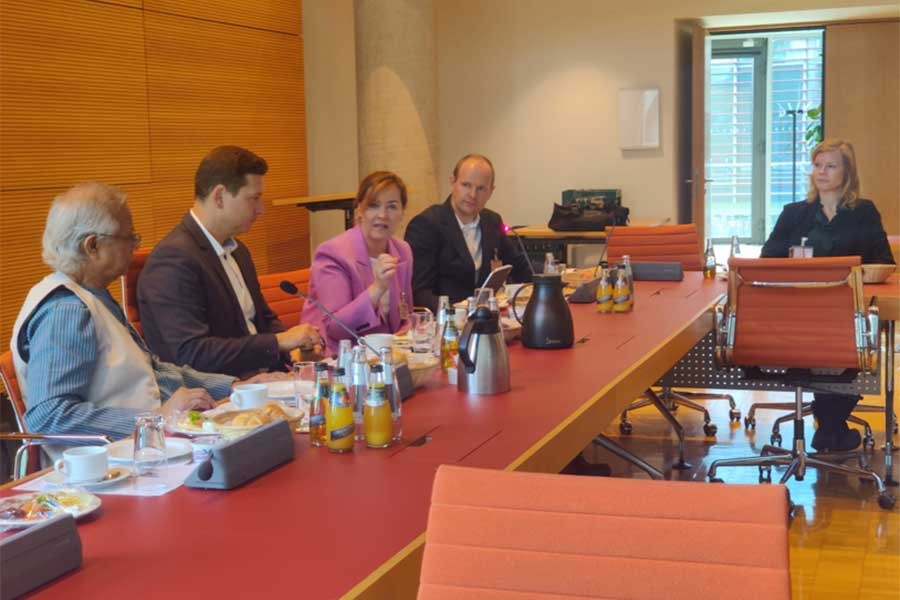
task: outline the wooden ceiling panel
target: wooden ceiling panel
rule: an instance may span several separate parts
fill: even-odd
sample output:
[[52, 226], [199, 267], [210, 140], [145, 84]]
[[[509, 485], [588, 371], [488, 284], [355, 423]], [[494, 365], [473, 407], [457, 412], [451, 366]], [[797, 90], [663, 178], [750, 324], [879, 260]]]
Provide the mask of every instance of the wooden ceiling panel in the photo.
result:
[[82, 1], [45, 0], [41, 2], [4, 2], [0, 31], [0, 102], [3, 108], [0, 112], [0, 188], [5, 190], [67, 186], [75, 182], [92, 179], [113, 183], [149, 181], [150, 159], [142, 11], [118, 6]]
[[301, 3], [296, 0], [257, 0], [253, 2], [235, 2], [231, 0], [205, 0], [201, 2], [185, 2], [181, 0], [144, 0], [145, 11], [157, 11], [199, 19], [233, 24], [272, 31], [284, 32], [297, 35], [302, 35]]

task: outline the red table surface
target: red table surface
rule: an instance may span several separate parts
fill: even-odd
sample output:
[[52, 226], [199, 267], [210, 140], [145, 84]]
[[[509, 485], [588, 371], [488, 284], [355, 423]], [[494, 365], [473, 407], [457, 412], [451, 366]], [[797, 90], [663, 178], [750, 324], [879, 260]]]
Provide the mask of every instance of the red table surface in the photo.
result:
[[[428, 432], [433, 439], [420, 447], [406, 446], [336, 455], [309, 447], [306, 436], [296, 436], [296, 459], [230, 492], [182, 488], [156, 499], [103, 495], [101, 511], [78, 524], [84, 552], [84, 567], [41, 588], [33, 596], [44, 598], [95, 597], [166, 597], [171, 594], [226, 598], [294, 594], [307, 598], [334, 598], [342, 595], [425, 531], [433, 477], [439, 464], [455, 464], [502, 469], [514, 461], [632, 365], [660, 349], [664, 342], [690, 325], [726, 290], [724, 282], [703, 280], [699, 273], [687, 273], [683, 282], [638, 282], [634, 313], [598, 315], [593, 305], [572, 305], [576, 339], [589, 338], [570, 349], [550, 351], [530, 350], [517, 343], [510, 347], [512, 391], [498, 396], [468, 396], [444, 384], [421, 390], [403, 405], [404, 438], [407, 442]], [[597, 422], [597, 432], [607, 424]], [[2, 495], [17, 493], [7, 488]]]

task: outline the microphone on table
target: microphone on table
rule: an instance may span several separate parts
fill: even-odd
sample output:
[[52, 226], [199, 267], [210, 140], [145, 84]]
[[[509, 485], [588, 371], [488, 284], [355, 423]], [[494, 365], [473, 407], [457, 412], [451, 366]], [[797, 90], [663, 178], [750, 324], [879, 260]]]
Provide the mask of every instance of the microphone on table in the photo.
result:
[[517, 241], [520, 249], [527, 262], [528, 266], [533, 278], [536, 276], [530, 257], [528, 255], [521, 237], [515, 232], [519, 229], [526, 228], [528, 225], [520, 225], [512, 226], [502, 225], [506, 232], [511, 232]]
[[300, 297], [320, 309], [333, 321], [348, 333], [357, 343], [364, 346], [373, 352], [375, 356], [379, 356], [379, 350], [375, 348], [355, 332], [328, 309], [323, 306], [320, 302], [312, 298], [298, 289], [296, 285], [289, 281], [284, 280], [279, 283], [280, 289], [287, 294]]

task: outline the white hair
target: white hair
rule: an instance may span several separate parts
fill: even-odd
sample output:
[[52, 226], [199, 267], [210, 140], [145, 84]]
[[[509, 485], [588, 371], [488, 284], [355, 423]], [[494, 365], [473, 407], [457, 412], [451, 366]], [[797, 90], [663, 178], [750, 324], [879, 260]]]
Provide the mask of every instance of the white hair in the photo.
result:
[[89, 234], [115, 234], [120, 226], [120, 214], [122, 209], [126, 207], [126, 194], [113, 186], [94, 182], [77, 184], [54, 199], [48, 214], [42, 241], [43, 248], [42, 257], [45, 263], [55, 270], [74, 278], [81, 277], [86, 261], [86, 256], [81, 247], [83, 241]]

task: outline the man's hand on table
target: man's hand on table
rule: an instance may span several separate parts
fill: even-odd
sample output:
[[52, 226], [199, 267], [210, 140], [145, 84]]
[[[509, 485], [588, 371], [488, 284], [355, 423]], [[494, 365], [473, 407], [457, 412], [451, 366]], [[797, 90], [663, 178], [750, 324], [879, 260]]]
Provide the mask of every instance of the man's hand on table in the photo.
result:
[[193, 388], [179, 387], [170, 397], [170, 398], [159, 407], [156, 412], [162, 415], [167, 422], [176, 414], [180, 412], [193, 410], [204, 411], [215, 407], [215, 402], [206, 390], [202, 388]]
[[306, 323], [302, 323], [285, 331], [276, 334], [279, 351], [285, 352], [289, 352], [297, 348], [311, 348], [322, 340], [321, 336], [317, 328]]

